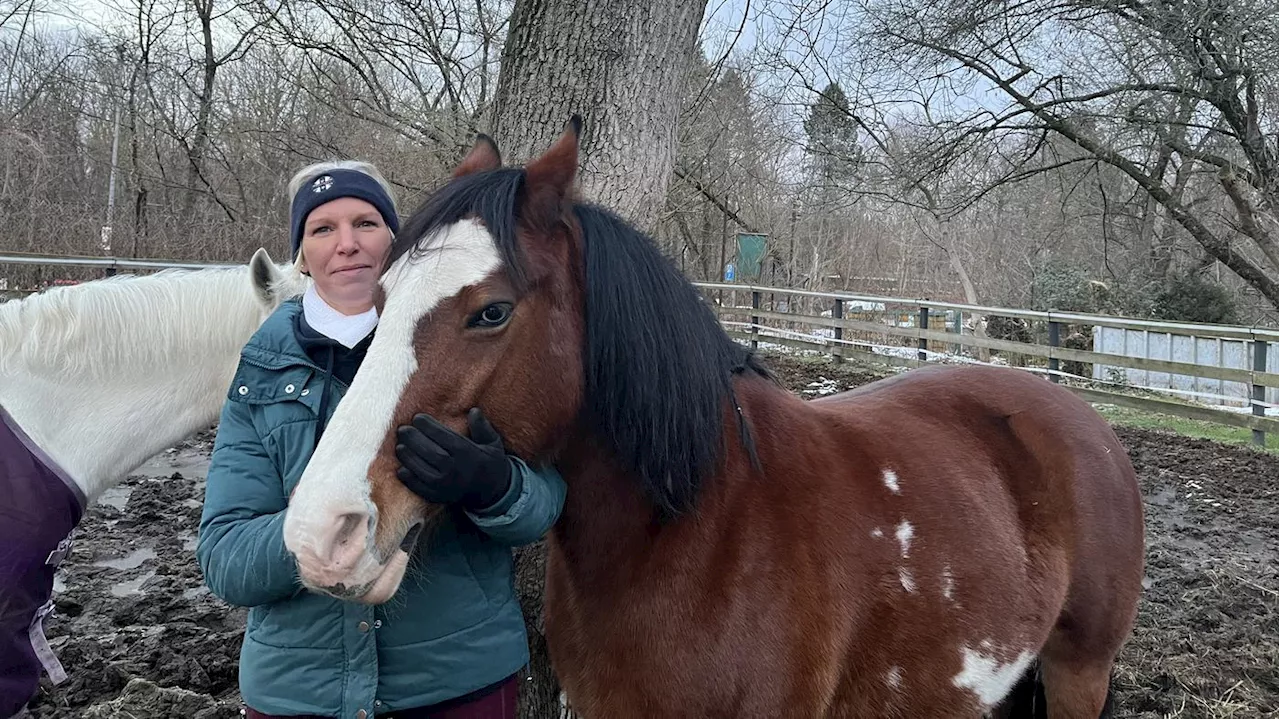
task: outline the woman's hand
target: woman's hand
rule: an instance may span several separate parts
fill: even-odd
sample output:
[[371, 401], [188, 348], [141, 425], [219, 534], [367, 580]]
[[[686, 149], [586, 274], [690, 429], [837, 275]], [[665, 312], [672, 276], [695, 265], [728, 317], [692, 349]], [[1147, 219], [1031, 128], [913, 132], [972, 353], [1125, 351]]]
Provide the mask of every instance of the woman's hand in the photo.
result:
[[397, 471], [397, 476], [404, 485], [427, 502], [439, 504], [456, 504], [469, 511], [477, 512], [496, 504], [510, 488], [513, 470], [500, 436], [477, 407], [468, 412], [469, 439], [452, 431], [427, 414], [415, 414], [411, 424], [398, 427], [395, 453], [402, 466]]

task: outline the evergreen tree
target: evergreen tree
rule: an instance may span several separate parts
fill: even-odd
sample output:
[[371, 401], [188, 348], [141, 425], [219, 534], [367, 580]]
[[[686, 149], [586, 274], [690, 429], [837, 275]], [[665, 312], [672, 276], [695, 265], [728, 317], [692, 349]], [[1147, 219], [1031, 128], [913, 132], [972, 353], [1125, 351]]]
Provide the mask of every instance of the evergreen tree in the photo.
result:
[[855, 179], [859, 160], [858, 131], [846, 96], [839, 83], [831, 82], [811, 104], [808, 116], [803, 123], [808, 139], [806, 151], [810, 158], [815, 183], [825, 188], [848, 187]]

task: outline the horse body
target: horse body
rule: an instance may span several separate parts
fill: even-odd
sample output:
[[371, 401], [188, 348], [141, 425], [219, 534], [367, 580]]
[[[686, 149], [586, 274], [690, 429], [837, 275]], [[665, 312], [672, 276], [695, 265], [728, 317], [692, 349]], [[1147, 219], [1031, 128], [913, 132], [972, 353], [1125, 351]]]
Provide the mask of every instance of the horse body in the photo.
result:
[[349, 587], [373, 587], [362, 601], [384, 602], [402, 579], [406, 535], [441, 514], [408, 491], [395, 477], [395, 428], [422, 411], [463, 432], [467, 408], [480, 405], [512, 451], [530, 461], [553, 460], [569, 484], [564, 508], [548, 542], [546, 624], [547, 647], [571, 708], [587, 717], [954, 717], [1006, 711], [1002, 702], [1036, 662], [1051, 719], [1095, 719], [1105, 709], [1111, 666], [1134, 621], [1142, 571], [1142, 510], [1133, 469], [1106, 421], [1066, 390], [1012, 368], [924, 368], [834, 397], [806, 402], [783, 390], [754, 355], [728, 338], [704, 300], [649, 239], [603, 208], [576, 201], [571, 188], [578, 161], [576, 126], [524, 169], [503, 168], [492, 141], [480, 139], [447, 186], [426, 200], [395, 240], [382, 284], [380, 332], [292, 496], [283, 531], [305, 587], [350, 599]]
[[[633, 481], [590, 447], [569, 451], [560, 466], [572, 487], [598, 487], [606, 475], [608, 490], [572, 492], [549, 544], [546, 630], [562, 685], [582, 716], [812, 717], [977, 716], [999, 702], [1049, 643], [1045, 670], [1052, 670], [1056, 645], [1090, 644], [1083, 653], [1105, 674], [1126, 634], [1140, 588], [1141, 556], [1130, 551], [1116, 577], [1096, 577], [1097, 552], [1141, 546], [1141, 506], [1131, 468], [1111, 429], [1071, 394], [1032, 376], [985, 368], [927, 368], [850, 392], [806, 403], [758, 379], [738, 381], [736, 394], [756, 437], [762, 473], [754, 472], [744, 450], [733, 451], [689, 518], [657, 528]], [[1072, 652], [1069, 664], [1076, 671], [1082, 653]], [[1111, 510], [1077, 512], [1078, 506]]]

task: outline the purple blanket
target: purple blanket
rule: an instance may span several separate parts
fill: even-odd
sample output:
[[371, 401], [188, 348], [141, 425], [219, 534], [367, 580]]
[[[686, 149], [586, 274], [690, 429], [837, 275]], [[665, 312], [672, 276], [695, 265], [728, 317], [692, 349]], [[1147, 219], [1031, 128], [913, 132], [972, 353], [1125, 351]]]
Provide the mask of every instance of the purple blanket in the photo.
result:
[[30, 440], [4, 408], [0, 406], [0, 719], [17, 715], [37, 691], [42, 667], [56, 684], [67, 677], [44, 637], [44, 619], [53, 610], [52, 593], [55, 568], [69, 552], [71, 535], [86, 509], [82, 492], [51, 459]]

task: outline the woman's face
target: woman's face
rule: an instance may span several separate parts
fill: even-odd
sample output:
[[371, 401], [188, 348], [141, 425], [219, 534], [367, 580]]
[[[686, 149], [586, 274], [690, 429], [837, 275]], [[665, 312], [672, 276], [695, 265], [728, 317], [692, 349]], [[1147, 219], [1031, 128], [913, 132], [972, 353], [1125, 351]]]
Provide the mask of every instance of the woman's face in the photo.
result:
[[344, 197], [328, 202], [312, 210], [305, 221], [301, 247], [303, 270], [311, 275], [318, 293], [327, 303], [344, 314], [359, 314], [373, 308], [373, 294], [383, 264], [391, 245], [391, 232], [378, 210], [371, 204], [358, 198]]

